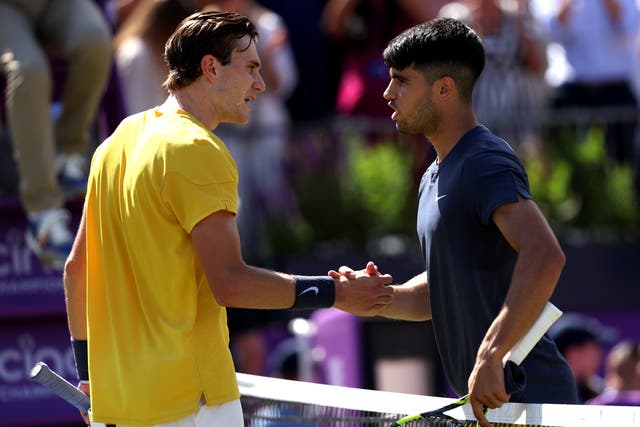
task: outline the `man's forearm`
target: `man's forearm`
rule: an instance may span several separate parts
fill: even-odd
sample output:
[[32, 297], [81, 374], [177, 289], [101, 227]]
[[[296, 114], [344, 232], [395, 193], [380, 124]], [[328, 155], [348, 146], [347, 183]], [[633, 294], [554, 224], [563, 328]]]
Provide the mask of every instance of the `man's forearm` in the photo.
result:
[[73, 246], [64, 268], [63, 280], [68, 323], [69, 330], [72, 338], [86, 340], [87, 336], [86, 287], [87, 287], [86, 278], [87, 271], [86, 260], [85, 212], [83, 211], [78, 230]]
[[555, 244], [535, 254], [521, 253], [515, 267], [512, 282], [503, 307], [495, 320], [492, 324], [479, 348], [478, 357], [482, 358], [503, 357], [527, 331], [535, 321], [554, 291], [564, 264], [564, 256]]
[[385, 317], [401, 320], [418, 321], [431, 320], [431, 314], [426, 271], [414, 277], [405, 283], [400, 285], [392, 285], [394, 292], [393, 303], [385, 307], [380, 314]]
[[65, 283], [66, 304], [68, 325], [71, 337], [78, 339], [87, 339], [86, 305], [86, 292], [82, 289], [78, 289], [78, 286], [70, 286]]

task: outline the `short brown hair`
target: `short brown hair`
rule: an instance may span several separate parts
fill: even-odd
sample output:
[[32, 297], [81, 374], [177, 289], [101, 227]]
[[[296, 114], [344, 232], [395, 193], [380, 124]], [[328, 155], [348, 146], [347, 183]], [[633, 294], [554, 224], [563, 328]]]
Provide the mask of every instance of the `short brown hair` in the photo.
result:
[[[164, 60], [169, 69], [169, 74], [163, 85], [171, 92], [178, 90], [187, 86], [197, 79], [202, 73], [200, 62], [203, 56], [210, 54], [217, 58], [223, 65], [227, 65], [231, 60], [231, 56], [234, 51], [243, 51], [249, 48], [252, 42], [257, 42], [258, 33], [253, 23], [245, 16], [234, 13], [209, 11], [192, 14], [181, 22], [165, 44], [164, 55]], [[252, 40], [245, 46], [239, 46], [239, 41], [248, 34]]]

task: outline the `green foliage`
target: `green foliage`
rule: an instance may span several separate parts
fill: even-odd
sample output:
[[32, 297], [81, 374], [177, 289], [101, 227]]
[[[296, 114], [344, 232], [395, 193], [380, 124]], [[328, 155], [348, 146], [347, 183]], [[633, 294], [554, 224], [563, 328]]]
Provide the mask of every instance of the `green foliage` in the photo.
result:
[[269, 247], [274, 257], [278, 258], [285, 257], [290, 254], [301, 253], [308, 249], [312, 243], [313, 236], [313, 232], [307, 221], [300, 217], [286, 218], [272, 218], [268, 220], [266, 228], [266, 236]]
[[622, 237], [637, 232], [638, 224], [638, 202], [633, 182], [630, 166], [618, 163], [609, 158], [606, 152], [604, 130], [599, 126], [592, 126], [583, 134], [579, 134], [575, 129], [565, 128], [554, 129], [547, 141], [544, 152], [527, 156], [523, 156], [530, 181], [532, 194], [560, 236], [570, 231], [578, 229], [593, 237], [605, 235]]
[[342, 187], [342, 194], [344, 202], [356, 208], [368, 224], [372, 228], [383, 234], [401, 232], [404, 228], [409, 194], [412, 188], [411, 179], [411, 165], [409, 156], [389, 141], [381, 141], [366, 147], [357, 135], [353, 135], [346, 141], [347, 147], [347, 166], [343, 172]]
[[354, 132], [347, 135], [340, 135], [335, 148], [326, 145], [321, 140], [317, 142], [315, 153], [321, 160], [295, 172], [293, 177], [302, 216], [312, 225], [311, 240], [316, 243], [328, 242], [363, 251], [373, 239], [392, 234], [415, 237], [415, 198], [412, 158], [406, 147], [398, 146], [396, 142], [389, 140], [366, 142], [362, 134]]

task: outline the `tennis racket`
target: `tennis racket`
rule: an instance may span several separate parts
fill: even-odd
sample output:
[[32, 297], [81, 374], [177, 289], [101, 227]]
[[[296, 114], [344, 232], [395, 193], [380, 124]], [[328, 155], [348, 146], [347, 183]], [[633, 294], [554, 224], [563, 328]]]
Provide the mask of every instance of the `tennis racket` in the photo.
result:
[[[561, 311], [548, 301], [543, 310], [530, 329], [516, 344], [511, 351], [508, 352], [503, 359], [503, 363], [505, 367], [505, 385], [507, 393], [511, 394], [523, 390], [526, 384], [526, 380], [523, 369], [519, 366], [521, 363], [552, 324], [562, 315]], [[437, 409], [413, 415], [406, 416], [390, 424], [389, 427], [398, 427], [417, 420], [424, 419], [432, 421], [436, 426], [438, 422], [445, 422], [449, 425], [456, 426], [464, 426], [466, 424], [444, 413], [470, 402], [468, 394], [447, 405]]]
[[86, 413], [90, 410], [90, 401], [89, 397], [70, 383], [65, 379], [50, 369], [46, 363], [38, 361], [30, 371], [30, 378], [35, 381], [41, 384], [78, 409]]

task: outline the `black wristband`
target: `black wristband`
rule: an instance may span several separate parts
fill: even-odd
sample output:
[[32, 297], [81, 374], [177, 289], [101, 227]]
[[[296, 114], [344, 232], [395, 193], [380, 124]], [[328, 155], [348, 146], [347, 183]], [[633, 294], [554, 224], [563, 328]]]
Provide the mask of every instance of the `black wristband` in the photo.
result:
[[88, 362], [88, 351], [87, 340], [77, 340], [72, 338], [71, 341], [72, 346], [75, 360], [77, 375], [80, 381], [89, 381]]
[[295, 294], [295, 300], [291, 309], [310, 309], [325, 308], [333, 306], [335, 299], [335, 284], [334, 279], [328, 276], [296, 276], [292, 276], [296, 279]]

